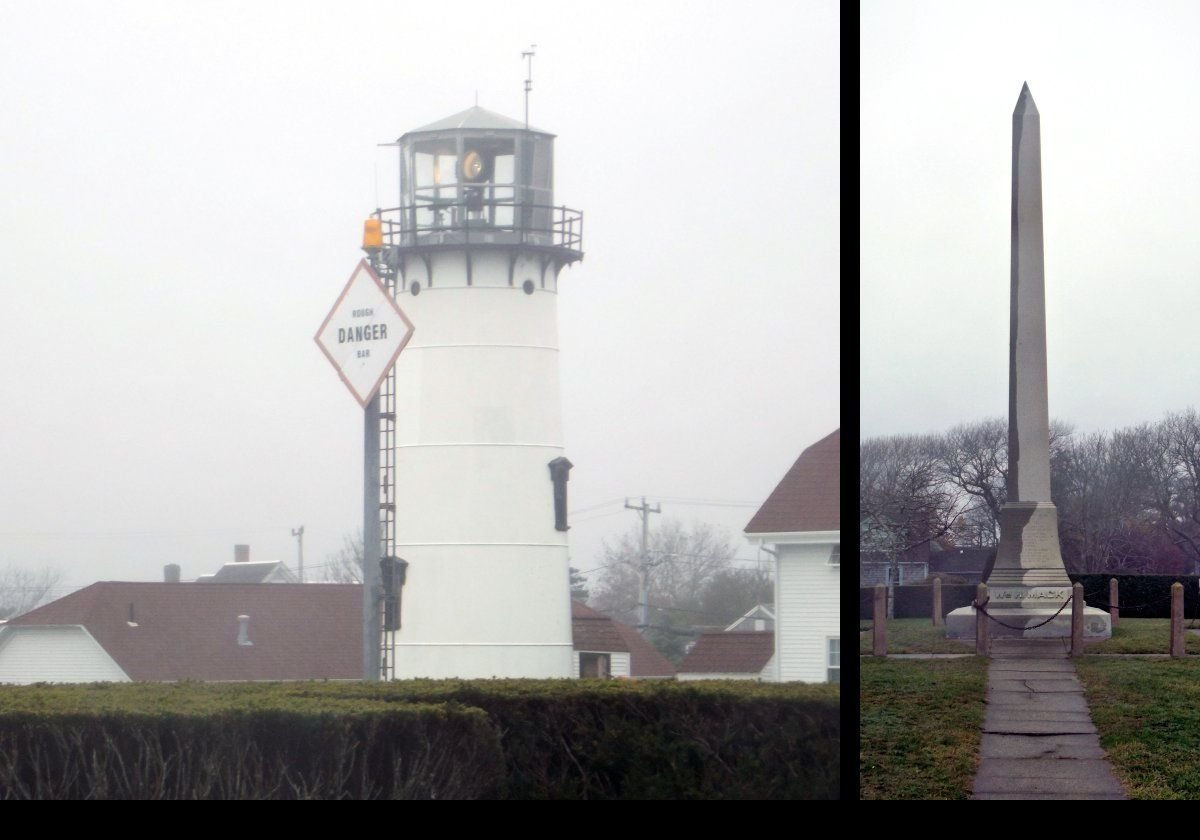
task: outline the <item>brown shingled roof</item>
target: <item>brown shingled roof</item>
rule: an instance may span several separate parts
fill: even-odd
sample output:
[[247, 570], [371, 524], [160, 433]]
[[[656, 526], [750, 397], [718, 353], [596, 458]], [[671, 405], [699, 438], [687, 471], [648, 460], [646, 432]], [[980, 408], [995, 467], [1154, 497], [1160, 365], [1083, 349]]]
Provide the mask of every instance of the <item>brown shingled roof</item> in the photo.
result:
[[629, 652], [629, 648], [625, 641], [613, 626], [614, 620], [572, 599], [572, 616], [573, 646], [575, 650], [599, 652]]
[[613, 651], [630, 653], [630, 675], [634, 677], [673, 677], [676, 671], [670, 662], [664, 657], [632, 627], [603, 614], [577, 601], [572, 600], [573, 648], [577, 650], [600, 652]]
[[[358, 679], [362, 677], [362, 588], [355, 584], [313, 584], [161, 583], [99, 582], [9, 621], [11, 625], [82, 624], [133, 680], [159, 681], [194, 680], [257, 680]], [[238, 645], [239, 615], [249, 615], [249, 646]], [[130, 607], [136, 626], [130, 626]]]
[[731, 632], [707, 633], [701, 635], [691, 650], [678, 667], [679, 673], [704, 673], [757, 674], [766, 666], [774, 651], [774, 633], [770, 631]]
[[745, 528], [746, 533], [784, 533], [840, 530], [840, 428], [805, 449]]
[[614, 619], [613, 624], [615, 629], [625, 641], [631, 654], [631, 677], [674, 677], [677, 673], [672, 663], [639, 634], [636, 628]]

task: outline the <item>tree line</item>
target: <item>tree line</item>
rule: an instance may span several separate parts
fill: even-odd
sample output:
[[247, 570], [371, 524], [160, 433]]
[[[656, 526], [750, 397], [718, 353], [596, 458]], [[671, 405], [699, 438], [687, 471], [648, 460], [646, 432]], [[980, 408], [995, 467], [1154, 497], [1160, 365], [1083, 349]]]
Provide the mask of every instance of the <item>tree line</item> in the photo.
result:
[[[1062, 556], [1071, 573], [1184, 574], [1200, 569], [1200, 414], [1190, 408], [1154, 422], [1093, 434], [1078, 433], [1068, 423], [1053, 421], [1050, 428], [1051, 497], [1058, 510]], [[860, 444], [860, 535], [862, 550], [882, 554], [893, 562], [911, 550], [936, 542], [960, 547], [989, 548], [998, 545], [1000, 507], [1007, 501], [1007, 421], [996, 418], [956, 426], [940, 434], [890, 436], [865, 439]]]

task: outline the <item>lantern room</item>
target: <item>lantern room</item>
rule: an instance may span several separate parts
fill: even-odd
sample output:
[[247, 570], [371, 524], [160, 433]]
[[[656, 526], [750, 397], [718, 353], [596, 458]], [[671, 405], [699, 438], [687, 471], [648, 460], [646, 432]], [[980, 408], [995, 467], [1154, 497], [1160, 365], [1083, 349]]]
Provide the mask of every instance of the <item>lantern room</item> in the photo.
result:
[[400, 154], [400, 206], [374, 214], [380, 220], [379, 245], [409, 250], [470, 245], [524, 246], [553, 251], [561, 264], [582, 258], [582, 213], [553, 204], [553, 135], [477, 106], [426, 126], [406, 133], [397, 142]]

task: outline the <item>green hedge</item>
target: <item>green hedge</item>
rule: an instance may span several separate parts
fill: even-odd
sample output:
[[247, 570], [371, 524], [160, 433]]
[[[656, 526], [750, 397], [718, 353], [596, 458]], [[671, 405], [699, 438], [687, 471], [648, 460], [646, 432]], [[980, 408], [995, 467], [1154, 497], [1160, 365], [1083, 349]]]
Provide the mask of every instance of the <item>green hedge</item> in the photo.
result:
[[[4, 755], [28, 756], [34, 744], [55, 768], [89, 766], [84, 757], [94, 753], [108, 756], [63, 795], [81, 796], [86, 789], [107, 797], [386, 797], [560, 799], [676, 798], [680, 799], [837, 798], [841, 747], [838, 686], [728, 682], [534, 681], [450, 681], [380, 683], [180, 684], [0, 687], [0, 796], [31, 796], [29, 760], [8, 775], [22, 782], [4, 787]], [[121, 768], [144, 763], [146, 754], [156, 759], [148, 765], [175, 768], [172, 784], [161, 785], [154, 774], [125, 782]], [[212, 768], [252, 766], [227, 778]]]
[[[894, 618], [930, 618], [932, 613], [932, 585], [922, 583], [894, 587], [894, 602], [893, 606]], [[972, 604], [976, 593], [976, 586], [972, 584], [942, 584], [942, 606], [943, 616], [952, 610]], [[860, 620], [870, 621], [873, 617], [873, 587], [860, 587]]]
[[1121, 616], [1131, 618], [1170, 618], [1170, 587], [1176, 580], [1184, 585], [1184, 615], [1189, 618], [1200, 617], [1200, 588], [1197, 576], [1087, 574], [1083, 575], [1070, 575], [1071, 581], [1082, 583], [1086, 604], [1107, 610], [1109, 603], [1109, 582], [1114, 576], [1117, 580], [1119, 589], [1118, 604]]
[[399, 707], [371, 712], [306, 712], [278, 709], [228, 710], [205, 715], [168, 713], [104, 712], [99, 714], [14, 712], [0, 715], [0, 799], [429, 799], [493, 797], [502, 794], [504, 770], [497, 731], [481, 710], [444, 705]]

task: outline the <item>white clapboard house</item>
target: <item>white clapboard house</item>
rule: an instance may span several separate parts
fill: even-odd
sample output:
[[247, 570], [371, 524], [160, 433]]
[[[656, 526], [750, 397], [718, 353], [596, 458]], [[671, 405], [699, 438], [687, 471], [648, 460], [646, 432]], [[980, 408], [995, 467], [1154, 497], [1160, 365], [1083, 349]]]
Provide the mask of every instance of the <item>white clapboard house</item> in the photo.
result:
[[747, 538], [773, 555], [775, 568], [774, 655], [762, 678], [773, 681], [838, 682], [840, 678], [839, 582], [840, 578], [840, 429], [805, 449], [745, 528]]

